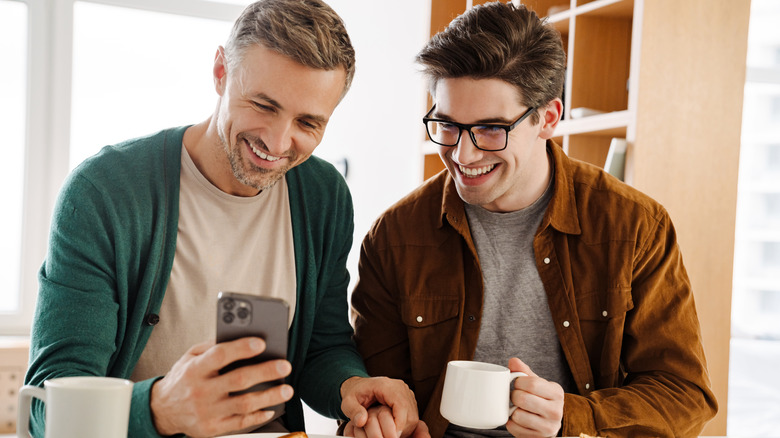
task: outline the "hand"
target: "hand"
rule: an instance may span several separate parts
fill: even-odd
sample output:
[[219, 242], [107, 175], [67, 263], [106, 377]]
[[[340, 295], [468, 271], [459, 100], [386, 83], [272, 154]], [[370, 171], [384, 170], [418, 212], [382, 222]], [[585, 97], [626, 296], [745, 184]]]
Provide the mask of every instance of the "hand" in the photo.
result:
[[265, 350], [265, 342], [258, 338], [243, 338], [238, 340], [216, 344], [212, 341], [197, 344], [188, 350], [173, 366], [168, 374], [152, 386], [150, 405], [155, 426], [160, 435], [170, 435], [182, 433], [192, 437], [200, 437], [220, 435], [263, 423], [273, 417], [273, 412], [262, 409], [288, 401], [293, 395], [293, 388], [284, 384], [262, 391], [230, 396], [229, 393], [247, 389], [259, 383], [285, 378], [291, 371], [291, 364], [284, 360], [274, 360], [255, 365], [248, 365], [220, 375], [219, 370], [237, 360], [251, 358]]
[[[352, 432], [366, 428], [371, 417], [372, 423], [369, 430], [371, 438], [380, 434], [394, 438], [409, 436], [417, 430], [419, 421], [416, 401], [413, 393], [403, 381], [384, 377], [377, 377], [365, 378], [356, 376], [348, 379], [341, 386], [342, 403], [341, 408], [344, 413], [350, 420], [347, 426]], [[369, 415], [368, 409], [376, 404], [384, 405], [388, 410], [376, 409], [372, 411], [373, 415]]]
[[[343, 436], [359, 438], [375, 438], [379, 437], [392, 438], [398, 438], [399, 434], [395, 426], [391, 410], [387, 406], [381, 405], [368, 408], [368, 419], [363, 427], [356, 427], [354, 421], [349, 421], [345, 427]], [[420, 420], [412, 433], [411, 438], [430, 438], [429, 430], [425, 422]]]
[[513, 405], [517, 406], [506, 425], [508, 431], [515, 437], [536, 436], [550, 437], [556, 436], [561, 427], [563, 414], [564, 394], [563, 388], [558, 384], [544, 379], [536, 375], [527, 365], [517, 358], [512, 358], [509, 362], [509, 367], [512, 372], [520, 371], [528, 375], [516, 378], [510, 397]]

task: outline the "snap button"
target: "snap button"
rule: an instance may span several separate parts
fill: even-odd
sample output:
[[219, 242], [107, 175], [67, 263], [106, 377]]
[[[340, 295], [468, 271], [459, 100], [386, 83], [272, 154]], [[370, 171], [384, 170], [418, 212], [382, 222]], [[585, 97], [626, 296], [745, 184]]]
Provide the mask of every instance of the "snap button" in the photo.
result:
[[543, 260], [543, 261], [545, 264], [549, 264], [551, 260], [550, 259], [549, 257], [545, 257]]
[[607, 317], [608, 313], [605, 309], [602, 313], [603, 316], [606, 317]]
[[587, 384], [586, 382], [585, 387], [586, 390], [589, 389], [590, 386], [588, 382]]
[[564, 321], [563, 324], [564, 327], [568, 328], [570, 325], [569, 321]]
[[420, 323], [423, 321], [423, 317], [421, 316], [417, 316], [416, 320], [419, 324]]
[[468, 317], [469, 321], [473, 322], [476, 319], [474, 315], [469, 315]]

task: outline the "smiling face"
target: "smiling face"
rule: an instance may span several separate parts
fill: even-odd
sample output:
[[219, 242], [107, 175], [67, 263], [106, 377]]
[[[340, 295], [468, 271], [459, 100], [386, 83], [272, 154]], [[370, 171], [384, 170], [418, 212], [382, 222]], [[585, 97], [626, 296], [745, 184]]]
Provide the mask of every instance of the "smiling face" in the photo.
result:
[[223, 49], [219, 49], [214, 66], [214, 80], [220, 97], [215, 118], [218, 137], [226, 157], [217, 160], [222, 168], [208, 178], [221, 190], [239, 196], [252, 196], [276, 183], [287, 171], [308, 159], [322, 139], [327, 123], [342, 95], [345, 85], [346, 73], [344, 69], [327, 70], [308, 68], [259, 44], [245, 50], [238, 68], [228, 72]]
[[[560, 100], [556, 99], [537, 110], [540, 118], [539, 124], [532, 124], [531, 118], [524, 120], [509, 133], [507, 147], [503, 151], [487, 152], [476, 148], [464, 130], [461, 135], [459, 143], [452, 147], [439, 146], [439, 154], [453, 178], [460, 197], [466, 202], [496, 212], [516, 211], [529, 205], [541, 196], [549, 181], [550, 168], [546, 150], [546, 140], [551, 137], [560, 115]], [[529, 108], [521, 105], [517, 90], [507, 82], [495, 79], [449, 78], [438, 80], [434, 90], [436, 108], [431, 117], [467, 124], [481, 123], [490, 124], [510, 124]]]

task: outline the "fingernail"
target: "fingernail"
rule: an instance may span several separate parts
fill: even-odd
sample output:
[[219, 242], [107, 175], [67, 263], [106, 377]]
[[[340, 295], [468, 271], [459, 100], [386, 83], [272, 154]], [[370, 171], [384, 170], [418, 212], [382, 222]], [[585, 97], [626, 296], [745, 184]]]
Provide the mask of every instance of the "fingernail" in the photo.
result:
[[294, 392], [292, 387], [288, 385], [283, 385], [282, 388], [282, 395], [285, 399], [289, 399], [293, 397]]
[[261, 351], [263, 348], [263, 341], [257, 338], [252, 338], [250, 341], [250, 348], [254, 351]]
[[281, 360], [277, 362], [277, 371], [281, 374], [286, 376], [287, 375], [291, 372], [291, 364], [287, 361], [286, 361]]

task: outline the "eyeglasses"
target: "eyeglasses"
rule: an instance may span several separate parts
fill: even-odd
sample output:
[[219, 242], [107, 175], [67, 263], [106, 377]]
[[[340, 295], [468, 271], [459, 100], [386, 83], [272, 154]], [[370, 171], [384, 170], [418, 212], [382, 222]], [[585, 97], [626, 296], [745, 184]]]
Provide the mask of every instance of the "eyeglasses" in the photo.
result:
[[428, 118], [436, 108], [435, 104], [422, 119], [430, 139], [435, 143], [442, 146], [451, 147], [458, 144], [463, 130], [467, 130], [474, 145], [479, 149], [485, 151], [500, 151], [506, 149], [508, 142], [508, 133], [535, 111], [537, 107], [531, 107], [526, 111], [515, 121], [510, 125], [496, 124], [462, 124], [447, 120]]

